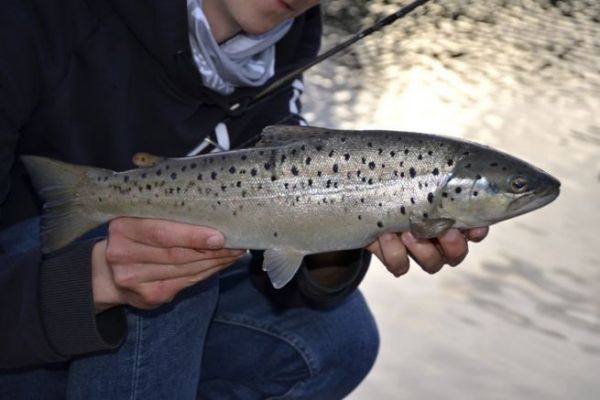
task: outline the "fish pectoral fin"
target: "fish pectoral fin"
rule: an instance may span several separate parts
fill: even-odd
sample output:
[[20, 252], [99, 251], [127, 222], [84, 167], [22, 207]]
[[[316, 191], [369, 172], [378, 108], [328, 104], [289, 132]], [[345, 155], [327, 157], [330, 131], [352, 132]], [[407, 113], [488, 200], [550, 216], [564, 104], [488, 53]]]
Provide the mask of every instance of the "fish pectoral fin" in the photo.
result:
[[418, 219], [410, 219], [410, 229], [413, 234], [418, 238], [425, 239], [433, 238], [438, 236], [452, 227], [456, 221], [453, 219], [447, 218], [443, 218], [425, 219], [422, 218]]
[[272, 147], [285, 145], [302, 140], [323, 138], [332, 131], [331, 129], [314, 127], [287, 125], [274, 125], [265, 127], [261, 133], [261, 137], [254, 147]]
[[161, 162], [166, 158], [145, 152], [138, 152], [133, 155], [132, 160], [133, 164], [137, 167], [141, 168], [146, 167], [151, 167], [156, 165]]
[[276, 248], [272, 249], [268, 249], [264, 253], [263, 270], [266, 271], [275, 289], [279, 289], [286, 285], [293, 277], [299, 268], [303, 260], [304, 254], [294, 249], [284, 248]]

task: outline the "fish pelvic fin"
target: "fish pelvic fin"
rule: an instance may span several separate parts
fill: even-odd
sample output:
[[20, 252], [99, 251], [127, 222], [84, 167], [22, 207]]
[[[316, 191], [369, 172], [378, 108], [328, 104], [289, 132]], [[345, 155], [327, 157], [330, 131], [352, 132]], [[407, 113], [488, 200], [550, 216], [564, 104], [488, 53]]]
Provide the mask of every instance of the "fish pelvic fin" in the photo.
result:
[[264, 252], [263, 269], [268, 275], [274, 288], [279, 289], [286, 285], [291, 280], [298, 270], [303, 260], [304, 254], [294, 249], [284, 248], [275, 248], [273, 249], [269, 249]]
[[36, 192], [43, 202], [43, 210], [41, 220], [42, 253], [46, 254], [65, 246], [88, 231], [106, 221], [99, 221], [91, 218], [81, 202], [79, 188], [88, 182], [87, 171], [96, 170], [95, 168], [74, 165], [43, 157], [33, 156], [22, 156], [21, 159], [30, 176]]

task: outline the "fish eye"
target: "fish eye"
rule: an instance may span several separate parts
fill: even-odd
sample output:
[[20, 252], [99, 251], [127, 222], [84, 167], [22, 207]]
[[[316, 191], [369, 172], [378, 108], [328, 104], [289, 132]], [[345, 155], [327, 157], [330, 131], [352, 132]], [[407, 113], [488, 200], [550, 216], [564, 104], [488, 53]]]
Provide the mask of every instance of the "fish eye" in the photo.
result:
[[510, 182], [510, 187], [513, 192], [518, 193], [526, 191], [528, 188], [528, 184], [527, 179], [521, 176], [516, 176], [518, 177], [513, 177]]

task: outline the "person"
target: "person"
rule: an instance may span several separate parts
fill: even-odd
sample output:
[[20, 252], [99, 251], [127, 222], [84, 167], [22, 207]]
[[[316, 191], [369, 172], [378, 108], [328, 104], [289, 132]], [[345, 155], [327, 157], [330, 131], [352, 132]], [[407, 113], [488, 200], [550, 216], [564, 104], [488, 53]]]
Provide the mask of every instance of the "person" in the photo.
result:
[[77, 1], [73, 0], [29, 1], [1, 0], [0, 19], [0, 191], [2, 202], [0, 218], [0, 398], [178, 398], [291, 398], [332, 399], [345, 397], [366, 376], [376, 357], [379, 342], [375, 323], [357, 286], [365, 275], [372, 252], [397, 277], [409, 269], [409, 255], [431, 274], [446, 264], [457, 265], [466, 257], [469, 242], [485, 238], [487, 227], [463, 232], [452, 230], [433, 241], [417, 240], [409, 233], [385, 234], [366, 249], [308, 257], [292, 282], [280, 291], [273, 290], [260, 268], [261, 254], [224, 248], [224, 238], [217, 230], [156, 219], [118, 218], [62, 249], [42, 255], [39, 237], [41, 206], [18, 156], [26, 154], [42, 155], [69, 162], [119, 170], [131, 168], [132, 155], [141, 151], [175, 157], [231, 149], [254, 137], [265, 126], [276, 123], [301, 124], [299, 97], [303, 85], [300, 78], [252, 109], [246, 101], [272, 81], [314, 57], [320, 46], [321, 20], [318, 0], [200, 0], [151, 2], [139, 0]]

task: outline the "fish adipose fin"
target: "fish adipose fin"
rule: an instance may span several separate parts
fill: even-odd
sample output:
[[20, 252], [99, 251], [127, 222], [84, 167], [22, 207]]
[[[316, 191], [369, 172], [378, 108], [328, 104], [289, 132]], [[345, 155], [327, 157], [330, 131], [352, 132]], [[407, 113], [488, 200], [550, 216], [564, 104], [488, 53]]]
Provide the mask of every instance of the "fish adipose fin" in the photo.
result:
[[294, 249], [286, 249], [276, 248], [274, 249], [269, 249], [264, 252], [263, 270], [266, 271], [273, 285], [277, 289], [279, 289], [286, 285], [293, 277], [299, 268], [303, 260], [304, 254]]
[[267, 126], [261, 133], [261, 139], [256, 143], [255, 147], [270, 147], [286, 145], [297, 141], [309, 139], [321, 139], [334, 130], [330, 129], [304, 126], [282, 125], [273, 125], [271, 126]]
[[454, 225], [455, 221], [454, 219], [444, 218], [425, 219], [421, 218], [415, 220], [411, 218], [410, 223], [410, 229], [413, 234], [418, 238], [422, 239], [426, 239], [433, 238], [438, 236], [449, 229]]
[[164, 157], [144, 152], [138, 152], [132, 157], [132, 161], [135, 166], [140, 168], [147, 167], [152, 167], [156, 165], [166, 159]]
[[77, 166], [58, 161], [36, 156], [22, 156], [21, 158], [30, 176], [35, 189], [43, 201], [43, 213], [41, 219], [42, 253], [48, 253], [64, 246], [105, 221], [91, 220], [80, 202], [78, 189], [87, 182], [87, 172], [96, 169], [89, 167]]

